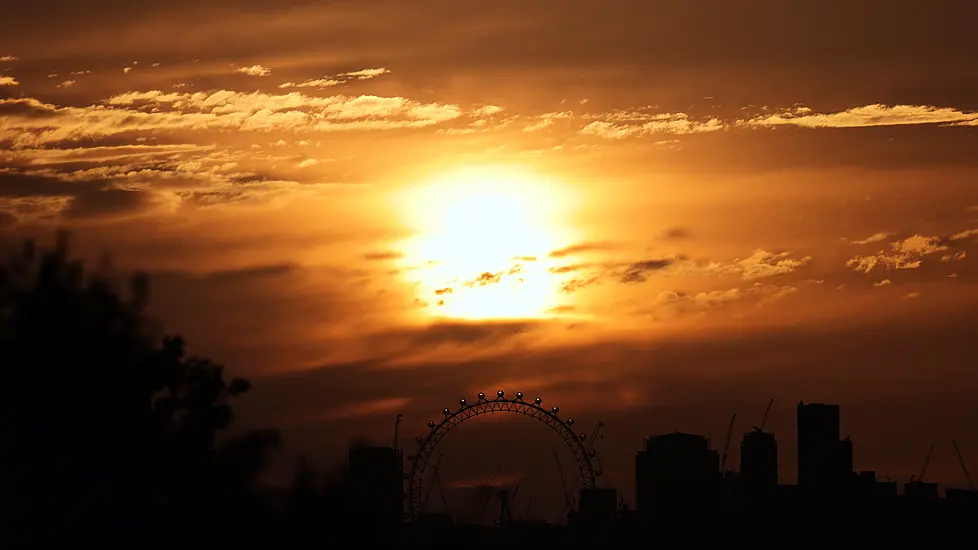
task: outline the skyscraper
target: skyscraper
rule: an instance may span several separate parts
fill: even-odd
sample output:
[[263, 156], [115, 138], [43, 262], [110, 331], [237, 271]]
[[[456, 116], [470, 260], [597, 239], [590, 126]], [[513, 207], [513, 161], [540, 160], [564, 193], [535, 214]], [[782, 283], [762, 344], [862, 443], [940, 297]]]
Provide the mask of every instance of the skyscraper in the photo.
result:
[[777, 442], [773, 434], [756, 430], [745, 434], [741, 444], [741, 471], [744, 494], [744, 504], [749, 512], [762, 512], [773, 506], [777, 497], [779, 476], [778, 471], [778, 449]]

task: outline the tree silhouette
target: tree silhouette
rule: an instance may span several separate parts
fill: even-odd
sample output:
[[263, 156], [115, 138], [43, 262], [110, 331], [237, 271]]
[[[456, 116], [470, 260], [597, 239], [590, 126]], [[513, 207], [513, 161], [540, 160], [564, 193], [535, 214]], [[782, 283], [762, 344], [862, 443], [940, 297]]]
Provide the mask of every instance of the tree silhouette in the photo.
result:
[[220, 532], [215, 522], [230, 513], [244, 513], [257, 476], [262, 470], [269, 450], [278, 444], [278, 434], [258, 431], [219, 442], [218, 437], [232, 422], [231, 400], [250, 389], [245, 379], [225, 380], [223, 367], [207, 359], [189, 356], [182, 337], [165, 337], [146, 313], [150, 285], [146, 274], [133, 275], [126, 297], [106, 273], [87, 274], [80, 260], [70, 259], [68, 234], [61, 233], [53, 250], [41, 251], [29, 240], [0, 267], [0, 365], [5, 389], [0, 405], [4, 453], [0, 453], [0, 474], [6, 521], [39, 546], [47, 542], [72, 541], [72, 547], [117, 543], [146, 545], [148, 536], [157, 541], [191, 530]]

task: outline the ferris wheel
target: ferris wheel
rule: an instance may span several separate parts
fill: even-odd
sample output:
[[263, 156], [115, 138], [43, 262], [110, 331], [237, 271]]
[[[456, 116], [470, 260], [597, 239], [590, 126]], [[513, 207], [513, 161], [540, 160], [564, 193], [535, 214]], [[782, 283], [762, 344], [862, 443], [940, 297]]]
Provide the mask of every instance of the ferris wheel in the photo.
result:
[[524, 400], [524, 393], [518, 392], [514, 398], [507, 398], [504, 391], [499, 389], [494, 398], [487, 398], [486, 393], [479, 393], [475, 403], [470, 403], [465, 399], [460, 399], [458, 408], [454, 410], [447, 408], [442, 410], [443, 419], [439, 422], [432, 421], [428, 422], [429, 434], [425, 437], [420, 436], [415, 439], [418, 449], [407, 457], [411, 464], [410, 471], [406, 476], [408, 481], [407, 500], [408, 516], [413, 521], [425, 513], [428, 498], [423, 490], [425, 483], [425, 474], [432, 456], [442, 439], [456, 427], [468, 420], [484, 415], [503, 413], [523, 416], [537, 420], [557, 434], [572, 453], [578, 470], [578, 485], [585, 489], [594, 489], [596, 478], [603, 473], [594, 468], [592, 460], [596, 455], [594, 449], [585, 448], [586, 434], [573, 432], [575, 421], [570, 418], [564, 419], [559, 416], [559, 407], [555, 405], [548, 409], [542, 405], [543, 401], [539, 396], [529, 402]]

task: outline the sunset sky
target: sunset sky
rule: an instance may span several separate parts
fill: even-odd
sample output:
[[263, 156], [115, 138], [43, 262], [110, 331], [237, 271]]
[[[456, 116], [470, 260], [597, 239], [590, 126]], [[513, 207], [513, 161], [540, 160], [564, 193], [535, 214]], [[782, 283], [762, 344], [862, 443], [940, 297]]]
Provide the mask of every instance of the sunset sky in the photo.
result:
[[[145, 269], [153, 274], [153, 311], [195, 350], [252, 379], [256, 389], [239, 403], [241, 427], [278, 426], [286, 432], [286, 458], [304, 454], [335, 461], [354, 436], [390, 444], [396, 412], [406, 414], [401, 438], [411, 443], [445, 407], [497, 388], [543, 396], [589, 429], [600, 418], [607, 424], [601, 451], [611, 480], [630, 496], [634, 453], [648, 434], [677, 430], [709, 434], [720, 447], [729, 416], [740, 414], [735, 438], [758, 422], [769, 398], [776, 398], [769, 426], [779, 435], [784, 480], [794, 476], [794, 405], [800, 400], [838, 402], [855, 444], [855, 466], [904, 480], [917, 471], [931, 443], [938, 444], [930, 476], [949, 483], [963, 480], [949, 441], [955, 439], [978, 472], [978, 73], [977, 4], [966, 0], [618, 1], [172, 0], [166, 2], [46, 0], [0, 7], [0, 240], [7, 245], [29, 235], [49, 242], [55, 228], [72, 228], [78, 253], [94, 261], [107, 250], [120, 270]], [[553, 465], [544, 427], [498, 440], [542, 469]], [[480, 440], [492, 427], [458, 432], [456, 459]]]

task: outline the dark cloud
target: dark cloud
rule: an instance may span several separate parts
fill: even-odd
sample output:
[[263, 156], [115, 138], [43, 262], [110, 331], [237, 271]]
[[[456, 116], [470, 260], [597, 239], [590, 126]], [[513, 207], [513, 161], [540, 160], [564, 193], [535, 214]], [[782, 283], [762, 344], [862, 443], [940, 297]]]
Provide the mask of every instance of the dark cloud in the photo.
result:
[[274, 277], [292, 273], [298, 268], [290, 264], [274, 264], [272, 265], [264, 265], [228, 270], [223, 270], [209, 273], [203, 276], [205, 279], [217, 282], [232, 282], [246, 280], [253, 280], [259, 278]]
[[621, 276], [620, 281], [624, 283], [638, 283], [645, 282], [651, 272], [658, 271], [666, 268], [674, 263], [674, 259], [652, 259], [630, 264]]
[[51, 176], [5, 171], [0, 171], [0, 197], [9, 198], [38, 197], [68, 197], [79, 196], [84, 193], [96, 191], [110, 184], [107, 180], [70, 181], [60, 178]]
[[381, 261], [394, 260], [402, 258], [404, 254], [394, 251], [381, 251], [379, 252], [374, 252], [368, 253], [364, 255], [364, 259], [371, 261]]
[[0, 99], [0, 116], [13, 116], [29, 118], [53, 118], [58, 116], [55, 107], [47, 104], [42, 103], [33, 98], [12, 98], [10, 99]]
[[615, 247], [614, 243], [604, 242], [585, 242], [558, 249], [550, 252], [549, 256], [553, 258], [561, 258], [572, 255], [592, 252], [609, 250]]
[[395, 340], [403, 338], [409, 341], [411, 346], [436, 346], [446, 344], [462, 344], [493, 343], [510, 337], [525, 332], [532, 322], [469, 323], [461, 322], [444, 322], [433, 324], [422, 328], [386, 333], [382, 337]]
[[137, 213], [145, 209], [154, 203], [155, 194], [147, 191], [118, 189], [111, 188], [86, 190], [74, 196], [62, 212], [62, 215], [68, 218], [83, 218], [110, 217]]
[[672, 240], [686, 239], [690, 238], [691, 235], [688, 229], [679, 227], [671, 228], [663, 232], [662, 237], [666, 239], [674, 239]]

